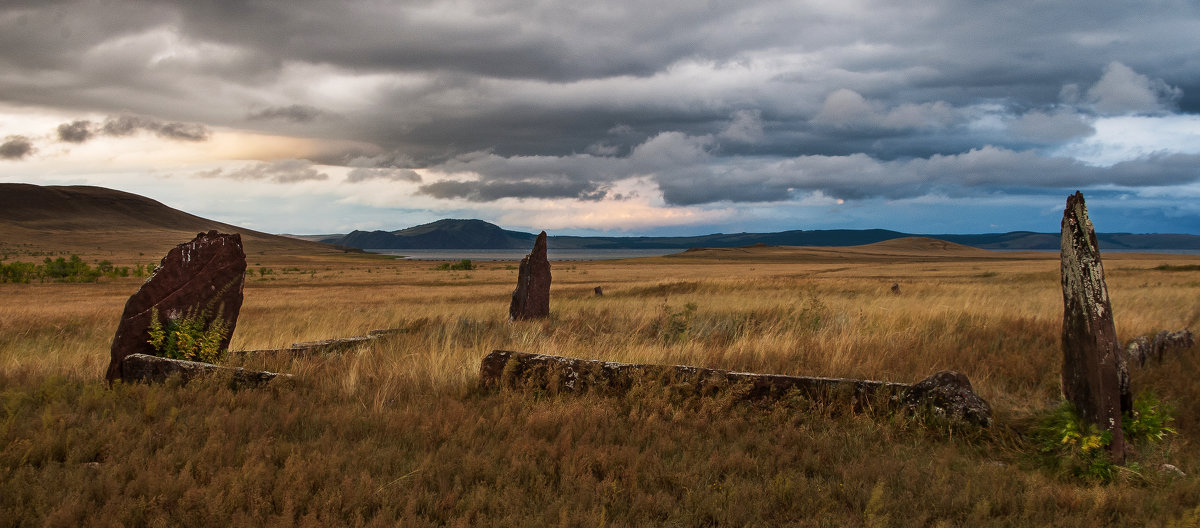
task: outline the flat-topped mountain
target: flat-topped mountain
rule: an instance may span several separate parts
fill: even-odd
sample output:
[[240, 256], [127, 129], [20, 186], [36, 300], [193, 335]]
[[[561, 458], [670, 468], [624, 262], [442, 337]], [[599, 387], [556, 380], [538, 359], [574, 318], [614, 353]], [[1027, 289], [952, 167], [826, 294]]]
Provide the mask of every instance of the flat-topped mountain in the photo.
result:
[[505, 230], [493, 224], [479, 220], [444, 219], [432, 223], [420, 225], [397, 231], [354, 231], [344, 236], [327, 238], [323, 242], [351, 247], [377, 249], [521, 249], [530, 247], [536, 237], [532, 234]]
[[[615, 237], [549, 236], [548, 243], [553, 249], [659, 249], [732, 248], [752, 245], [841, 247], [864, 245], [911, 237], [942, 241], [984, 249], [1013, 250], [1059, 250], [1059, 234], [1021, 231], [1005, 233], [956, 235], [952, 234], [912, 234], [880, 229], [862, 230], [794, 230], [771, 233], [755, 233], [717, 234], [683, 237]], [[535, 234], [508, 230], [484, 221], [448, 219], [396, 231], [355, 231], [349, 234], [322, 237], [321, 242], [366, 249], [529, 249]], [[1098, 233], [1101, 249], [1146, 250], [1200, 250], [1200, 236], [1181, 234], [1150, 234]]]

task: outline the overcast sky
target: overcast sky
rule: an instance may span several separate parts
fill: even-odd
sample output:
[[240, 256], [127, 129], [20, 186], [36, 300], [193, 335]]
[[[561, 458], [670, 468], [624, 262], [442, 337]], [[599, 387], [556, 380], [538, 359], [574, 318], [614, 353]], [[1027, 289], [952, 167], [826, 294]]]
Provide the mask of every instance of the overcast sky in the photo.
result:
[[443, 218], [480, 218], [514, 229], [562, 234], [688, 234], [796, 229], [885, 228], [918, 233], [1057, 231], [1067, 194], [1083, 189], [1099, 231], [1200, 233], [1200, 5], [1193, 1], [795, 1], [717, 0], [689, 2], [514, 0], [396, 1], [7, 1], [0, 5], [0, 182], [98, 185], [138, 193], [195, 214], [270, 232], [333, 233], [361, 229], [398, 229]]

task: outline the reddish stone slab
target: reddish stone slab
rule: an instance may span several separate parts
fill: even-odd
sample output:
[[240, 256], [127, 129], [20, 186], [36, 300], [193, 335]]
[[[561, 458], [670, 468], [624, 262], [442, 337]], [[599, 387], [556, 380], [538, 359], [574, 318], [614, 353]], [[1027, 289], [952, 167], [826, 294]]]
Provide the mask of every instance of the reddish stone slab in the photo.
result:
[[157, 355], [156, 350], [148, 343], [152, 309], [156, 309], [161, 318], [178, 317], [190, 310], [209, 308], [210, 320], [220, 313], [230, 331], [221, 344], [221, 348], [227, 348], [235, 328], [243, 297], [244, 275], [247, 266], [239, 234], [220, 234], [215, 231], [198, 234], [192, 241], [176, 246], [161, 261], [154, 273], [127, 302], [112, 343], [110, 364], [105, 377], [110, 382], [123, 377], [121, 370], [123, 359], [132, 354]]
[[549, 303], [551, 279], [550, 265], [547, 256], [547, 239], [546, 234], [543, 230], [538, 236], [531, 252], [522, 259], [519, 268], [517, 285], [512, 295], [510, 306], [510, 320], [522, 320], [542, 318], [549, 316]]

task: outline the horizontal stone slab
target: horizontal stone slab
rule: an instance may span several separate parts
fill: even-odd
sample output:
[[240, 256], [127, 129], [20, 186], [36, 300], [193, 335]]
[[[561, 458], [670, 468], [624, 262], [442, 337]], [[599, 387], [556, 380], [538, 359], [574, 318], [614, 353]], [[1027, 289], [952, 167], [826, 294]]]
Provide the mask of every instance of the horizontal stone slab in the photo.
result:
[[120, 379], [126, 382], [160, 383], [174, 375], [178, 375], [186, 382], [199, 376], [219, 373], [231, 376], [235, 387], [250, 387], [262, 385], [278, 378], [291, 379], [293, 375], [221, 366], [207, 363], [166, 358], [143, 354], [132, 354], [125, 357], [120, 366]]
[[691, 383], [698, 394], [707, 394], [736, 384], [746, 400], [777, 400], [790, 395], [799, 395], [815, 401], [845, 401], [861, 406], [882, 404], [911, 410], [926, 409], [938, 415], [983, 426], [991, 423], [990, 406], [974, 392], [966, 376], [958, 372], [942, 371], [913, 385], [881, 381], [750, 373], [677, 365], [632, 364], [498, 350], [494, 350], [481, 361], [480, 384], [485, 388], [508, 387], [537, 387], [554, 392], [585, 392], [624, 393], [638, 380], [658, 381], [667, 384]]
[[257, 355], [280, 354], [299, 356], [315, 354], [326, 354], [343, 352], [351, 349], [359, 345], [394, 335], [407, 332], [406, 328], [394, 329], [372, 330], [367, 335], [307, 342], [295, 343], [286, 348], [274, 349], [264, 349], [233, 351], [232, 354], [249, 355]]

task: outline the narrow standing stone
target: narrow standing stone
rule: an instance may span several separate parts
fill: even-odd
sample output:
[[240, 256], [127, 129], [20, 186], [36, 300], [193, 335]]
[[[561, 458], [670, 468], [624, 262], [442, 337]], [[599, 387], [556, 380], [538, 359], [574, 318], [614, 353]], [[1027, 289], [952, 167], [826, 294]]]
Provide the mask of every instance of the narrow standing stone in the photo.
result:
[[1078, 192], [1068, 198], [1062, 222], [1061, 255], [1061, 280], [1064, 303], [1062, 338], [1063, 361], [1061, 379], [1063, 397], [1075, 406], [1085, 420], [1111, 432], [1110, 452], [1115, 463], [1124, 463], [1125, 445], [1121, 423], [1123, 407], [1131, 406], [1131, 394], [1123, 351], [1117, 337], [1094, 227], [1088, 216], [1083, 195]]
[[546, 234], [543, 230], [538, 236], [530, 253], [522, 259], [519, 268], [517, 286], [513, 293], [510, 308], [510, 320], [523, 320], [547, 317], [549, 313], [549, 300], [551, 280], [550, 265], [547, 256], [547, 242]]
[[218, 346], [222, 349], [227, 348], [235, 328], [242, 301], [246, 261], [239, 234], [220, 234], [215, 231], [199, 233], [192, 241], [176, 246], [162, 260], [152, 275], [127, 302], [111, 347], [111, 357], [105, 378], [110, 382], [123, 377], [121, 370], [123, 359], [132, 354], [157, 355], [155, 349], [148, 343], [152, 312], [157, 311], [161, 319], [183, 316], [189, 310], [207, 310], [206, 325], [220, 315], [229, 331]]

